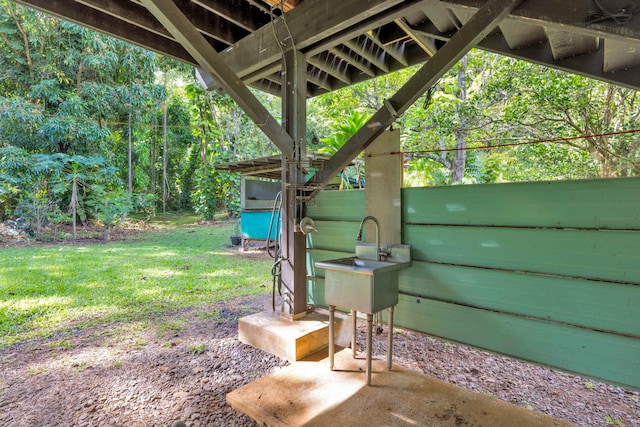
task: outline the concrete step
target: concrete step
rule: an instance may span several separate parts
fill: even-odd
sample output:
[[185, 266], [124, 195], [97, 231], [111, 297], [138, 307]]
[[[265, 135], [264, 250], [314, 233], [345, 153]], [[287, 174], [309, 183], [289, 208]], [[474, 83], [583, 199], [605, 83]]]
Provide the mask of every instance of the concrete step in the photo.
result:
[[[247, 316], [239, 319], [239, 341], [278, 356], [291, 362], [300, 360], [328, 346], [328, 310], [317, 309], [298, 320], [290, 320], [281, 316], [276, 312], [262, 312]], [[350, 332], [351, 316], [341, 313], [336, 313], [336, 344], [344, 347], [349, 346], [351, 337]]]

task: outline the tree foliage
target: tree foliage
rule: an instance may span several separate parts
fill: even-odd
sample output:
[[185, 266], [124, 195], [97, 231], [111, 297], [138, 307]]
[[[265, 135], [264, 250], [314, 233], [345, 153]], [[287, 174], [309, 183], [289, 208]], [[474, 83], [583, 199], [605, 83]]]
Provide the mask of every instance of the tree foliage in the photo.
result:
[[[109, 228], [131, 210], [153, 213], [160, 205], [170, 210], [195, 210], [208, 219], [218, 211], [239, 214], [239, 176], [215, 169], [213, 165], [279, 154], [277, 149], [228, 95], [204, 91], [187, 65], [4, 0], [0, 2], [0, 220], [23, 215], [36, 229], [54, 221], [95, 221]], [[455, 66], [392, 126], [400, 127], [407, 185], [431, 185], [599, 177], [637, 176], [640, 172], [640, 139], [634, 131], [640, 128], [638, 92], [474, 49]], [[332, 155], [414, 74], [417, 66], [308, 100], [306, 149]], [[269, 94], [253, 92], [277, 120], [281, 115], [280, 99]]]

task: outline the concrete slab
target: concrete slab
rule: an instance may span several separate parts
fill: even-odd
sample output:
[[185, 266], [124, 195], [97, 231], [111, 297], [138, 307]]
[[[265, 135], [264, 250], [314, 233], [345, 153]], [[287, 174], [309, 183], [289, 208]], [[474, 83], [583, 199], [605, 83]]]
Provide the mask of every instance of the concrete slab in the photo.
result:
[[[292, 362], [300, 360], [328, 346], [328, 322], [329, 316], [327, 310], [317, 309], [302, 318], [295, 320], [290, 320], [282, 317], [276, 312], [271, 311], [258, 313], [241, 318], [238, 325], [239, 341], [278, 356]], [[336, 344], [346, 346], [350, 341], [350, 324], [347, 320], [351, 317], [341, 313], [336, 315]]]
[[324, 351], [227, 394], [227, 401], [238, 411], [246, 414], [258, 422], [271, 427], [288, 426], [446, 426], [504, 427], [521, 426], [574, 426], [569, 423], [468, 390], [395, 365], [391, 371], [386, 371], [384, 360], [374, 360], [371, 386], [365, 386], [364, 358], [352, 359], [350, 349], [345, 349], [336, 353], [336, 371], [330, 371]]

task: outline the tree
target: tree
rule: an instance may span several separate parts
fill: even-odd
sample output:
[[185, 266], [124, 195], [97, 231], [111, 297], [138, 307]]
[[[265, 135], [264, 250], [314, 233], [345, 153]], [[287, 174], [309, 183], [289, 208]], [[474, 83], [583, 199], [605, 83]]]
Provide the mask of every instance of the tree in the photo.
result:
[[[120, 41], [16, 5], [9, 1], [1, 1], [0, 6], [0, 37], [5, 42], [0, 44], [0, 62], [2, 77], [0, 81], [0, 143], [44, 155], [63, 154], [71, 156], [98, 156], [104, 160], [106, 169], [118, 165], [131, 177], [131, 189], [147, 194], [149, 181], [144, 169], [151, 160], [146, 146], [149, 130], [139, 126], [137, 132], [134, 122], [148, 120], [158, 111], [152, 107], [167, 96], [155, 83], [156, 55], [152, 53]], [[120, 152], [120, 144], [123, 128], [130, 143]], [[133, 147], [137, 136], [141, 141], [138, 147]], [[148, 196], [139, 196], [139, 200], [150, 200]], [[142, 161], [140, 165], [135, 165], [137, 159]], [[7, 200], [9, 206], [14, 202]], [[81, 181], [71, 180], [77, 184]]]
[[[320, 141], [323, 146], [317, 150], [319, 153], [331, 156], [337, 152], [360, 128], [366, 124], [370, 116], [369, 114], [362, 113], [357, 110], [353, 110], [350, 115], [338, 120], [332, 125], [329, 136], [321, 139]], [[340, 173], [341, 182], [340, 189], [349, 189], [353, 188], [352, 181], [360, 185], [363, 177], [361, 176], [364, 171], [359, 166], [361, 165], [356, 165], [355, 171], [347, 172], [347, 168]]]
[[518, 126], [520, 133], [532, 135], [539, 139], [581, 137], [560, 142], [566, 146], [589, 154], [597, 169], [594, 176], [605, 177], [631, 176], [640, 173], [640, 139], [634, 134], [616, 134], [620, 131], [639, 128], [640, 123], [639, 92], [610, 84], [515, 60], [512, 64], [514, 71], [507, 85], [513, 93], [504, 111], [504, 118]]

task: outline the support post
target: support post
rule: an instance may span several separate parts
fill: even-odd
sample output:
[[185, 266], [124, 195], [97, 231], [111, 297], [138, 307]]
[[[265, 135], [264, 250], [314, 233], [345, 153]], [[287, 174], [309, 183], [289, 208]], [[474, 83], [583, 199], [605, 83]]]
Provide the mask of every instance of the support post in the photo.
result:
[[294, 153], [293, 160], [282, 156], [282, 240], [283, 256], [281, 277], [284, 300], [284, 315], [290, 318], [297, 318], [306, 314], [307, 302], [306, 263], [306, 238], [299, 228], [299, 221], [304, 215], [306, 206], [302, 198], [297, 197], [306, 179], [305, 174], [302, 168], [306, 159], [306, 143], [305, 138], [306, 128], [306, 62], [303, 54], [293, 48], [285, 51], [284, 58], [282, 104], [283, 127], [294, 141], [293, 149]]

